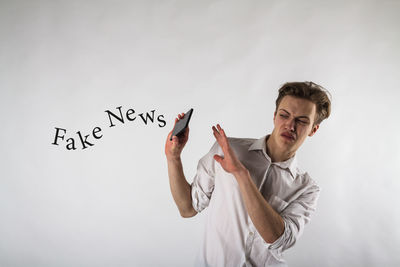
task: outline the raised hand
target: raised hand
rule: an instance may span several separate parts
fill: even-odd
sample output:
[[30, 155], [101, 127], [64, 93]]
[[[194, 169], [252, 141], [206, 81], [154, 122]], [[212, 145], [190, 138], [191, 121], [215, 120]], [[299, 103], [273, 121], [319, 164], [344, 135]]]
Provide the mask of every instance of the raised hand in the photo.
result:
[[230, 146], [226, 135], [224, 130], [223, 130], [219, 124], [218, 123], [216, 128], [215, 126], [212, 127], [213, 133], [224, 154], [224, 156], [222, 157], [218, 155], [214, 155], [214, 159], [219, 163], [226, 172], [231, 173], [234, 175], [241, 173], [248, 170], [244, 167], [244, 166], [239, 160], [234, 152]]

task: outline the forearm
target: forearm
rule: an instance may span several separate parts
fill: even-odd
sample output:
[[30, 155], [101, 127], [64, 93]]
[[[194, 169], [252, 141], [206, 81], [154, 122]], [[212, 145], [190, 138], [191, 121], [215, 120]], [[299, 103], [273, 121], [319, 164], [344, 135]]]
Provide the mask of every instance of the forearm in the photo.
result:
[[253, 223], [257, 230], [264, 240], [268, 243], [272, 243], [280, 237], [284, 231], [284, 223], [282, 218], [269, 204], [264, 198], [259, 191], [252, 180], [250, 175], [247, 169], [235, 174], [235, 176], [238, 182], [241, 193], [248, 213]]
[[167, 157], [169, 179], [171, 192], [174, 200], [182, 217], [191, 217], [197, 214], [192, 205], [191, 191], [191, 187], [184, 176], [182, 163], [180, 158], [176, 159], [168, 159]]

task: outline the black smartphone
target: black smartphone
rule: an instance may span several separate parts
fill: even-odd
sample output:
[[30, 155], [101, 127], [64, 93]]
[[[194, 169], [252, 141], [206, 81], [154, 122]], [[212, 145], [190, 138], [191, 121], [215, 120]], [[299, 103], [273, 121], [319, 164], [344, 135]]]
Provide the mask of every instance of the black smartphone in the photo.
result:
[[188, 112], [184, 114], [184, 117], [177, 122], [173, 130], [172, 134], [170, 138], [170, 141], [172, 141], [172, 137], [175, 136], [177, 136], [183, 133], [188, 126], [193, 112], [193, 108], [191, 108]]

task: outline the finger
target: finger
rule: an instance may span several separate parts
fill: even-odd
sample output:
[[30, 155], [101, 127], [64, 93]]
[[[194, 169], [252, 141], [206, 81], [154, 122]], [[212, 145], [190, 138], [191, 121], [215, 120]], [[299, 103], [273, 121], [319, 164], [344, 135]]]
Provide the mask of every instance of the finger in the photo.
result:
[[222, 128], [218, 123], [217, 125], [218, 129], [222, 136], [226, 137], [224, 129], [222, 129]]
[[222, 157], [218, 155], [214, 155], [213, 157], [217, 162], [221, 164], [222, 160], [223, 162], [223, 157]]
[[212, 126], [213, 133], [219, 135], [219, 132], [215, 126]]
[[219, 137], [215, 131], [213, 131], [213, 134], [219, 144]]
[[225, 149], [226, 146], [222, 139], [221, 138], [221, 137], [217, 131], [214, 131], [213, 134], [217, 142], [224, 152], [226, 151], [226, 147]]
[[217, 129], [213, 126], [212, 128], [214, 137], [215, 137], [218, 143], [220, 143], [220, 135]]
[[171, 143], [175, 144], [174, 141], [175, 138], [176, 140], [176, 136], [172, 136], [172, 131], [168, 134], [167, 141], [169, 142], [173, 142]]
[[167, 142], [171, 142], [172, 141], [171, 138], [172, 132], [173, 131], [169, 132], [167, 138]]
[[228, 153], [230, 149], [229, 143], [227, 138], [223, 130], [220, 126], [221, 125], [217, 124], [218, 130], [214, 127], [213, 128], [213, 133], [215, 137], [216, 138], [218, 143], [224, 152], [224, 153]]
[[185, 130], [184, 135], [185, 138], [188, 138], [189, 132], [189, 128], [188, 126]]
[[225, 145], [227, 145], [227, 138], [224, 131], [218, 123], [217, 125], [219, 137], [220, 138], [222, 143]]

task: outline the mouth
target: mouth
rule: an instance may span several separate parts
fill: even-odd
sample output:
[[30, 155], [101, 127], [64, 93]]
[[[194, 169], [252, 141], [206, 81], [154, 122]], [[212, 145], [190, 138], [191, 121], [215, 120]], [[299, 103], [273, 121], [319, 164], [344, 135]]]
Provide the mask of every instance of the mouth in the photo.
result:
[[289, 133], [285, 132], [286, 133], [282, 133], [281, 136], [287, 140], [291, 141], [295, 141], [296, 137], [295, 139], [295, 136]]

